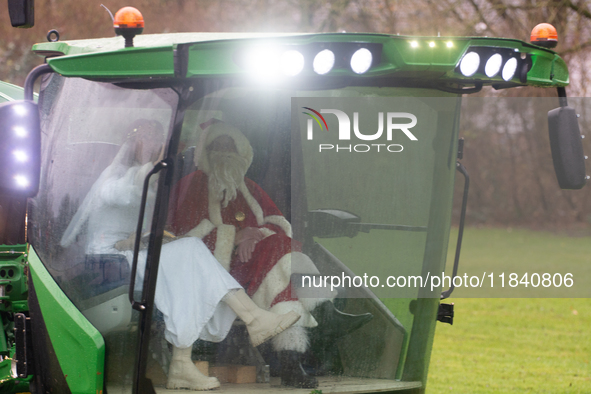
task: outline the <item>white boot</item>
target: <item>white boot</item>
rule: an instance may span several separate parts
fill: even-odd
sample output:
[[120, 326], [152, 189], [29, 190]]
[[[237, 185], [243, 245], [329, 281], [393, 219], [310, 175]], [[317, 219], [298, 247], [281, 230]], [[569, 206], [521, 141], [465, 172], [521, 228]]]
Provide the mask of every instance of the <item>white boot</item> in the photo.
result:
[[222, 299], [245, 323], [253, 346], [257, 346], [288, 328], [299, 320], [300, 315], [292, 311], [282, 315], [279, 315], [265, 310], [258, 307], [246, 293], [243, 289], [235, 291], [231, 291]]
[[217, 378], [204, 376], [195, 365], [191, 359], [191, 355], [192, 347], [186, 348], [178, 348], [173, 345], [173, 351], [172, 360], [169, 368], [168, 379], [166, 386], [167, 389], [181, 389], [181, 388], [200, 391], [203, 390], [210, 390], [221, 387]]

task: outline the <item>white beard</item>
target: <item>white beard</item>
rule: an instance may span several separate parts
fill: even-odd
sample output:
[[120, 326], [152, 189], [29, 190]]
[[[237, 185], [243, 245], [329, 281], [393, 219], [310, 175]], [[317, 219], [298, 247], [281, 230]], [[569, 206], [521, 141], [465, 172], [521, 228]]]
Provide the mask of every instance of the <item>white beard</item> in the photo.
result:
[[236, 153], [232, 152], [221, 152], [213, 151], [209, 153], [210, 172], [208, 175], [208, 183], [209, 189], [216, 201], [221, 202], [223, 208], [227, 207], [228, 203], [236, 198], [239, 185], [244, 181], [244, 177], [248, 168], [248, 161]]

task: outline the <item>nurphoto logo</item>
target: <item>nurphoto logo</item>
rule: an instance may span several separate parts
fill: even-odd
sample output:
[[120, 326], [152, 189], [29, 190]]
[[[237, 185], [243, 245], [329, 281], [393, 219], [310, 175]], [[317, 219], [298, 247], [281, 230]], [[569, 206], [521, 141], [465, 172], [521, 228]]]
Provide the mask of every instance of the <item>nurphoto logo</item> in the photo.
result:
[[[405, 112], [387, 112], [385, 116], [383, 112], [378, 112], [378, 129], [376, 132], [367, 134], [367, 130], [361, 131], [359, 124], [359, 112], [353, 112], [353, 133], [356, 139], [363, 141], [375, 141], [381, 138], [384, 133], [384, 118], [386, 119], [386, 141], [392, 141], [394, 133], [401, 132], [411, 141], [418, 141], [417, 137], [409, 130], [417, 125], [417, 119], [415, 115]], [[322, 114], [332, 114], [336, 116], [338, 123], [338, 141], [351, 141], [352, 137], [351, 132], [351, 121], [349, 116], [343, 111], [335, 109], [321, 109], [318, 111], [309, 107], [301, 107], [311, 112], [302, 112], [310, 117], [307, 121], [307, 140], [314, 140], [314, 122], [322, 132], [329, 132], [327, 122], [325, 118]], [[334, 152], [363, 153], [371, 151], [397, 153], [403, 151], [404, 147], [400, 144], [374, 143], [369, 144], [365, 143], [357, 144], [331, 144], [323, 143], [319, 145], [319, 152], [332, 151]]]

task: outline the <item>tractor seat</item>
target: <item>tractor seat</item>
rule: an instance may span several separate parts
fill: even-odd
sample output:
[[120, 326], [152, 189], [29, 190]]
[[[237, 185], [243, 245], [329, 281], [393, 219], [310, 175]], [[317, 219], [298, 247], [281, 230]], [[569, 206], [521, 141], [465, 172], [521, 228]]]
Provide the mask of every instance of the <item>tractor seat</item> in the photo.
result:
[[83, 314], [103, 335], [110, 332], [125, 329], [131, 321], [132, 309], [128, 298], [130, 278], [130, 271], [129, 264], [125, 256], [118, 254], [95, 254], [86, 256], [82, 273], [70, 282], [75, 288], [79, 301], [77, 305]]

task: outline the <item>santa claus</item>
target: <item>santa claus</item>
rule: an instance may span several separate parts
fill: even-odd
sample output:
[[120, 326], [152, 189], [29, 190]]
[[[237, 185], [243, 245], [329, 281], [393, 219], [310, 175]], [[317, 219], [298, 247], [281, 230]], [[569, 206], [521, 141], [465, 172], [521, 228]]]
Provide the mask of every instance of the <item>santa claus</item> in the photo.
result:
[[220, 121], [210, 121], [206, 126], [196, 153], [198, 170], [181, 179], [173, 191], [169, 221], [171, 231], [178, 236], [184, 235], [201, 238], [217, 259], [244, 288], [247, 293], [258, 306], [279, 314], [293, 311], [302, 316], [297, 323], [272, 339], [273, 349], [278, 352], [281, 368], [280, 374], [283, 385], [306, 388], [318, 387], [316, 379], [305, 372], [300, 363], [301, 357], [309, 348], [309, 329], [319, 326], [314, 315], [320, 310], [323, 314], [322, 321], [329, 321], [340, 328], [327, 330], [333, 333], [346, 334], [371, 320], [371, 314], [357, 316], [345, 314], [335, 309], [331, 301], [335, 294], [328, 293], [326, 298], [299, 298], [291, 285], [291, 274], [319, 274], [318, 270], [309, 257], [302, 253], [299, 244], [291, 239], [291, 226], [271, 199], [256, 183], [244, 177], [253, 160], [253, 150], [248, 140], [238, 129]]

